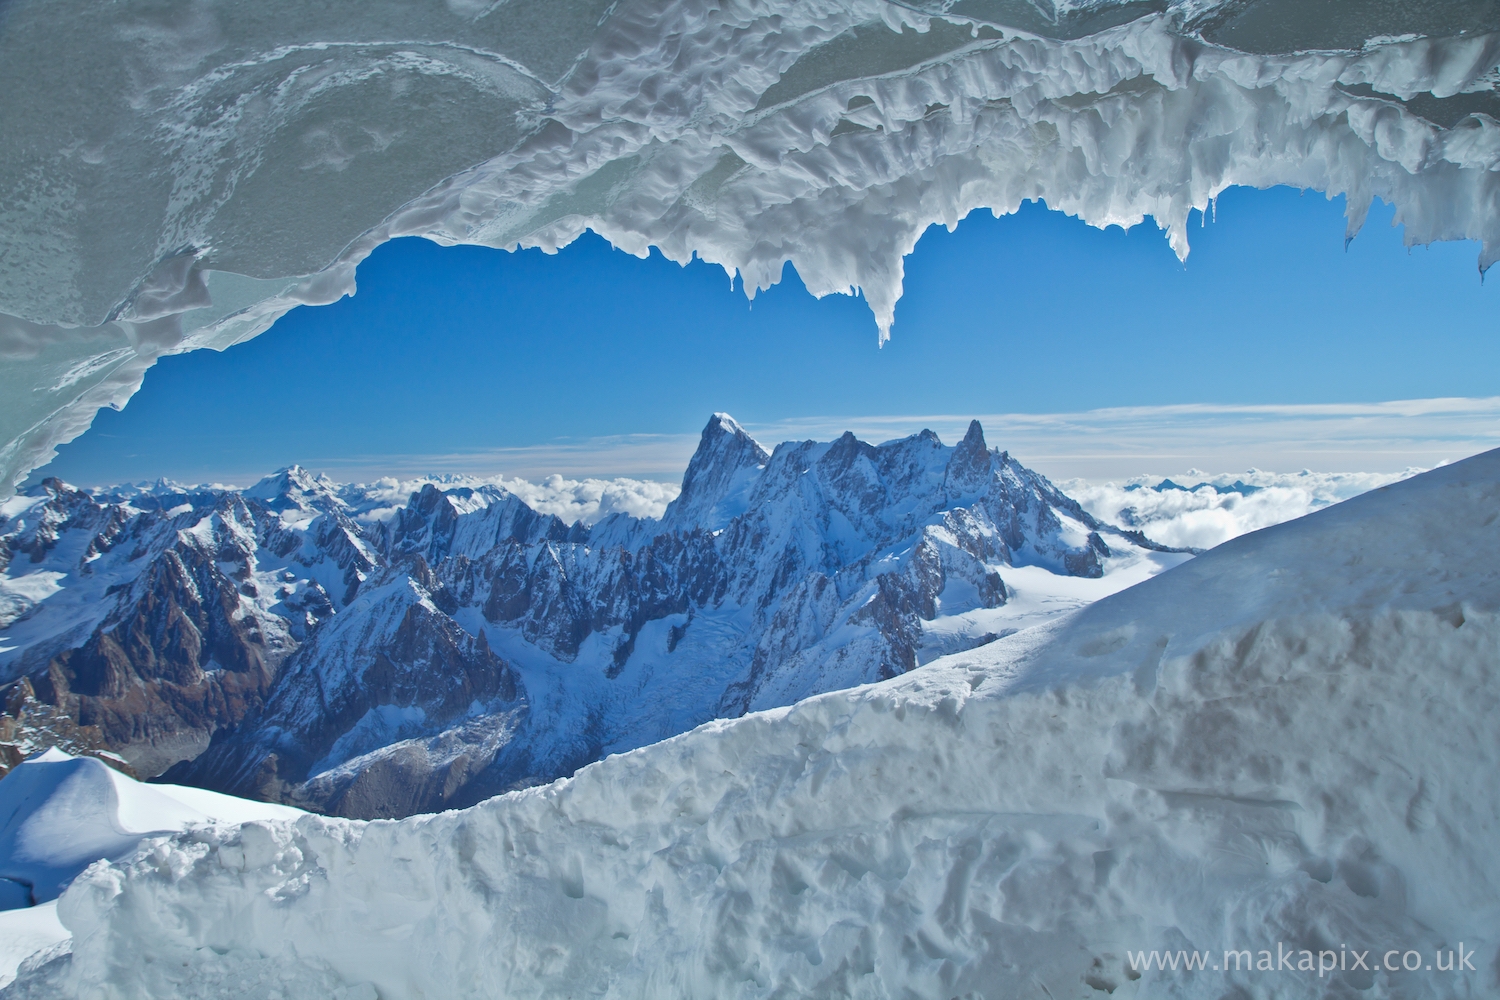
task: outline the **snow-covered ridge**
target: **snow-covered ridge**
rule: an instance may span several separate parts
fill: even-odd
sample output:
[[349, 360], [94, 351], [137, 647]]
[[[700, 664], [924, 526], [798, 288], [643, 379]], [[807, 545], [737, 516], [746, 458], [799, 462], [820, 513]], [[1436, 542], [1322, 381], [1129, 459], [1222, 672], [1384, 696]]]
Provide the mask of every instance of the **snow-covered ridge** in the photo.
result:
[[54, 748], [31, 756], [0, 783], [0, 887], [23, 887], [29, 898], [23, 906], [53, 901], [76, 875], [95, 860], [129, 855], [143, 837], [213, 823], [239, 823], [255, 820], [296, 818], [300, 811], [280, 805], [243, 800], [197, 788], [141, 783], [92, 758], [71, 756]]
[[[567, 524], [579, 522], [589, 526], [617, 512], [639, 518], [659, 518], [681, 489], [678, 484], [622, 477], [570, 479], [555, 474], [535, 482], [517, 477], [444, 474], [409, 478], [385, 477], [366, 483], [339, 483], [321, 475], [314, 477], [345, 504], [351, 516], [362, 523], [386, 520], [405, 506], [411, 496], [428, 483], [441, 489], [494, 487], [518, 497], [539, 514], [555, 515]], [[154, 506], [165, 499], [239, 489], [231, 485], [217, 483], [196, 485], [163, 479], [153, 482], [130, 483], [87, 489], [90, 494], [102, 500], [130, 500], [141, 497]], [[269, 482], [292, 470], [281, 470]]]
[[1352, 235], [1375, 197], [1395, 203], [1408, 240], [1478, 239], [1482, 269], [1500, 254], [1495, 195], [1500, 146], [1495, 89], [1500, 23], [1489, 4], [1380, 4], [1349, 11], [1287, 0], [1167, 0], [1163, 3], [821, 0], [811, 2], [643, 0], [556, 5], [540, 0], [333, 4], [246, 0], [163, 11], [148, 2], [11, 2], [0, 38], [0, 110], [9, 140], [0, 153], [0, 342], [12, 384], [0, 409], [0, 489], [84, 430], [98, 407], [123, 404], [161, 354], [231, 344], [257, 334], [294, 304], [327, 302], [353, 290], [354, 265], [385, 239], [414, 233], [447, 243], [559, 248], [590, 227], [633, 254], [655, 245], [671, 260], [707, 259], [742, 277], [747, 293], [773, 285], [790, 261], [814, 295], [862, 290], [884, 338], [902, 287], [902, 260], [929, 224], [953, 225], [975, 208], [1005, 213], [1032, 198], [1101, 226], [1155, 219], [1185, 256], [1188, 216], [1229, 186], [1286, 184], [1348, 196]]
[[[977, 422], [958, 446], [944, 446], [930, 431], [874, 447], [847, 434], [833, 442], [785, 442], [769, 453], [724, 413], [707, 423], [679, 494], [657, 522], [617, 514], [588, 528], [539, 517], [517, 499], [480, 491], [424, 487], [400, 513], [377, 526], [386, 568], [361, 585], [358, 597], [293, 655], [259, 716], [223, 733], [204, 754], [168, 773], [175, 780], [294, 802], [346, 815], [397, 815], [469, 802], [520, 783], [550, 779], [606, 754], [662, 739], [705, 721], [899, 673], [950, 650], [974, 646], [1092, 600], [1185, 558], [1098, 522], [1041, 477], [986, 445]], [[513, 669], [515, 683], [496, 680]]]
[[[511, 995], [696, 996], [1084, 996], [1218, 998], [1229, 995], [1471, 997], [1490, 995], [1500, 940], [1493, 859], [1500, 845], [1500, 797], [1488, 776], [1500, 762], [1493, 735], [1500, 653], [1500, 543], [1493, 527], [1500, 453], [1492, 452], [1364, 495], [1297, 521], [1247, 535], [1056, 624], [939, 661], [905, 677], [694, 730], [661, 744], [605, 760], [566, 780], [440, 815], [371, 824], [315, 817], [159, 838], [128, 861], [87, 871], [61, 898], [58, 915], [77, 937], [71, 957], [28, 972], [7, 998], [210, 994], [247, 985], [288, 998], [466, 996], [499, 983]], [[1316, 952], [1347, 948], [1378, 956], [1391, 947], [1441, 961], [1464, 947], [1474, 972], [1266, 971], [1131, 969], [1128, 951], [1204, 951], [1216, 965], [1227, 950]]]

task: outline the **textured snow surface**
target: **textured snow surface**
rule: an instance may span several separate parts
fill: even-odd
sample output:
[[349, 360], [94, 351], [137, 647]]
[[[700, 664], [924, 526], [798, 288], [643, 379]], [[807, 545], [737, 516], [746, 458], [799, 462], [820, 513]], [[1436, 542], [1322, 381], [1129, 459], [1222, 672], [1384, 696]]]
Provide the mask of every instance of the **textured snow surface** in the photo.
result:
[[53, 901], [65, 885], [93, 861], [130, 854], [143, 836], [217, 822], [240, 823], [256, 819], [289, 819], [301, 812], [286, 806], [244, 800], [197, 788], [141, 783], [90, 757], [74, 757], [54, 748], [29, 758], [0, 780], [0, 878], [28, 888], [32, 903]]
[[146, 836], [214, 824], [295, 818], [301, 812], [285, 806], [244, 800], [197, 788], [139, 783], [92, 758], [74, 757], [53, 748], [30, 758], [0, 780], [0, 988], [10, 982], [23, 962], [39, 963], [67, 952], [71, 935], [57, 920], [55, 897], [83, 869], [96, 861], [129, 856]]
[[1188, 216], [1229, 186], [1287, 184], [1348, 197], [1351, 234], [1376, 196], [1395, 204], [1408, 241], [1479, 239], [1481, 269], [1500, 255], [1496, 97], [1499, 16], [1490, 2], [1368, 3], [1354, 9], [1297, 0], [1030, 0], [805, 0], [586, 0], [560, 9], [545, 0], [300, 3], [294, 0], [242, 0], [163, 7], [150, 1], [20, 0], [7, 4], [0, 46], [0, 304], [0, 484], [5, 488], [87, 427], [98, 407], [123, 404], [161, 354], [228, 345], [257, 334], [294, 304], [327, 302], [353, 290], [354, 265], [384, 239], [416, 233], [447, 243], [558, 248], [592, 227], [623, 250], [719, 263], [752, 293], [776, 282], [790, 261], [814, 295], [862, 290], [884, 338], [902, 285], [902, 260], [929, 224], [952, 225], [978, 207], [1005, 214], [1032, 198], [1101, 226], [1155, 220], [1186, 256]]
[[[903, 677], [698, 730], [588, 767], [572, 778], [439, 815], [370, 823], [322, 818], [204, 828], [146, 842], [133, 858], [86, 871], [59, 900], [58, 915], [75, 936], [72, 956], [24, 973], [7, 997], [347, 997], [610, 996], [1093, 997], [1475, 997], [1493, 995], [1500, 927], [1494, 859], [1500, 846], [1495, 666], [1500, 649], [1500, 452], [1490, 452], [1231, 542], [1062, 621], [941, 660]], [[1473, 950], [1474, 973], [1130, 972], [1126, 949], [1338, 949], [1456, 949]]]
[[32, 907], [0, 910], [0, 989], [13, 981], [22, 962], [42, 964], [65, 953], [71, 944], [71, 936], [58, 919], [56, 913], [57, 902], [53, 901]]

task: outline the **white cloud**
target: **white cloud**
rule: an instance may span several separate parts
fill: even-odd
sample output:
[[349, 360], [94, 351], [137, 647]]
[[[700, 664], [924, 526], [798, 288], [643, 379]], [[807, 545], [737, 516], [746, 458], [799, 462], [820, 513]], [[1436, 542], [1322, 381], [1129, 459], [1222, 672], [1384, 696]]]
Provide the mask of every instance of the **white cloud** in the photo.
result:
[[680, 491], [678, 484], [625, 478], [573, 480], [554, 474], [537, 481], [499, 476], [483, 477], [446, 475], [402, 479], [387, 477], [350, 487], [344, 495], [356, 493], [362, 496], [359, 517], [365, 521], [385, 520], [406, 504], [411, 495], [429, 483], [445, 489], [461, 486], [475, 488], [485, 485], [498, 486], [514, 494], [539, 513], [555, 515], [568, 524], [580, 520], [589, 526], [614, 513], [623, 513], [638, 517], [659, 517]]
[[1233, 475], [1209, 475], [1194, 469], [1170, 482], [1185, 489], [1162, 488], [1162, 478], [1143, 476], [1121, 483], [1091, 483], [1084, 480], [1064, 480], [1057, 484], [1100, 520], [1141, 531], [1155, 541], [1178, 547], [1209, 548], [1245, 533], [1295, 518], [1367, 491], [1407, 477], [1423, 470], [1412, 468], [1399, 473], [1271, 473], [1255, 470]]
[[679, 481], [700, 438], [696, 432], [679, 434], [631, 434], [583, 438], [560, 438], [545, 444], [426, 454], [391, 454], [313, 458], [303, 463], [341, 481], [390, 476], [415, 479], [460, 476], [519, 477], [537, 482], [555, 474], [575, 480], [624, 478]]
[[518, 479], [500, 481], [501, 485], [517, 495], [535, 510], [545, 514], [554, 514], [568, 522], [579, 520], [592, 524], [614, 513], [623, 513], [638, 517], [659, 517], [681, 490], [678, 484], [622, 478], [570, 480], [554, 474], [537, 483]]

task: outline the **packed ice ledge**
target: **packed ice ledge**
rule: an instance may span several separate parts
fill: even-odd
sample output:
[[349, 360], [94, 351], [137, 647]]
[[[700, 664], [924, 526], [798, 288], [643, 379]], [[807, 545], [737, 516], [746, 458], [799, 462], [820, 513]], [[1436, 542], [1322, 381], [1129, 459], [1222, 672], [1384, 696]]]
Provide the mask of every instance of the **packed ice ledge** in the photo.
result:
[[930, 224], [953, 226], [975, 208], [1007, 213], [1032, 198], [1098, 226], [1155, 220], [1185, 257], [1189, 216], [1230, 185], [1289, 185], [1346, 197], [1351, 237], [1376, 197], [1394, 204], [1408, 243], [1476, 239], [1482, 271], [1500, 254], [1497, 103], [1500, 15], [1485, 2], [1332, 4], [1284, 0], [1162, 0], [1074, 3], [1057, 0], [813, 0], [809, 2], [622, 0], [553, 5], [542, 0], [326, 3], [250, 0], [164, 8], [143, 1], [21, 0], [7, 5], [0, 50], [0, 346], [0, 492], [85, 429], [99, 407], [123, 405], [162, 354], [229, 345], [258, 334], [287, 309], [353, 292], [355, 265], [380, 243], [401, 234], [498, 247], [561, 247], [590, 227], [626, 251], [721, 264], [751, 294], [776, 282], [789, 262], [814, 294], [862, 292], [883, 339], [891, 330], [905, 256]]
[[[1494, 673], [1500, 650], [1499, 452], [1490, 452], [1239, 538], [1065, 617], [938, 660], [900, 677], [725, 721], [590, 765], [572, 777], [436, 815], [370, 823], [309, 815], [236, 824], [177, 814], [137, 848], [86, 869], [62, 894], [6, 997], [242, 996], [379, 998], [494, 996], [704, 997], [1089, 996], [1220, 998], [1227, 995], [1470, 997], [1491, 995], [1500, 946], [1492, 858], [1500, 847]], [[1467, 954], [1474, 971], [1309, 970], [1293, 962], [1270, 973], [1218, 967], [1226, 954], [1383, 953], [1392, 948], [1427, 956]], [[62, 786], [66, 769], [115, 789], [121, 818], [140, 801], [131, 781], [53, 752], [0, 782], [0, 809], [24, 788]], [[1201, 971], [1142, 965], [1149, 952], [1211, 956]], [[98, 826], [99, 798], [52, 802], [51, 820], [73, 807]]]

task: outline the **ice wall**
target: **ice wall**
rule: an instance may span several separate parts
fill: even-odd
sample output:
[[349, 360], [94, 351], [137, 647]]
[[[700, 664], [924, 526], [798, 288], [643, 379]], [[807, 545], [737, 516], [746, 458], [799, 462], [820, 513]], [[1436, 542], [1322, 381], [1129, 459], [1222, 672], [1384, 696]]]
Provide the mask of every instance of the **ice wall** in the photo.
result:
[[899, 4], [868, 0], [589, 0], [563, 5], [537, 0], [300, 3], [295, 0], [203, 0], [166, 6], [141, 0], [11, 0], [0, 16], [0, 432], [0, 484], [4, 489], [85, 428], [99, 407], [123, 404], [162, 354], [230, 344], [257, 334], [294, 304], [326, 302], [353, 290], [354, 265], [383, 240], [404, 234], [501, 247], [560, 247], [591, 226], [628, 252], [704, 258], [742, 276], [748, 293], [775, 283], [790, 260], [815, 294], [862, 291], [885, 338], [901, 288], [903, 258], [925, 228], [985, 207], [1002, 214], [1035, 197], [1097, 225], [1155, 220], [1186, 255], [1188, 215], [1229, 185], [1290, 184], [1349, 197], [1351, 234], [1375, 196], [1396, 203], [1409, 240], [1480, 239], [1482, 269], [1499, 255], [1497, 93], [1500, 13], [1480, 0], [1446, 3], [1169, 0], [936, 0]]

